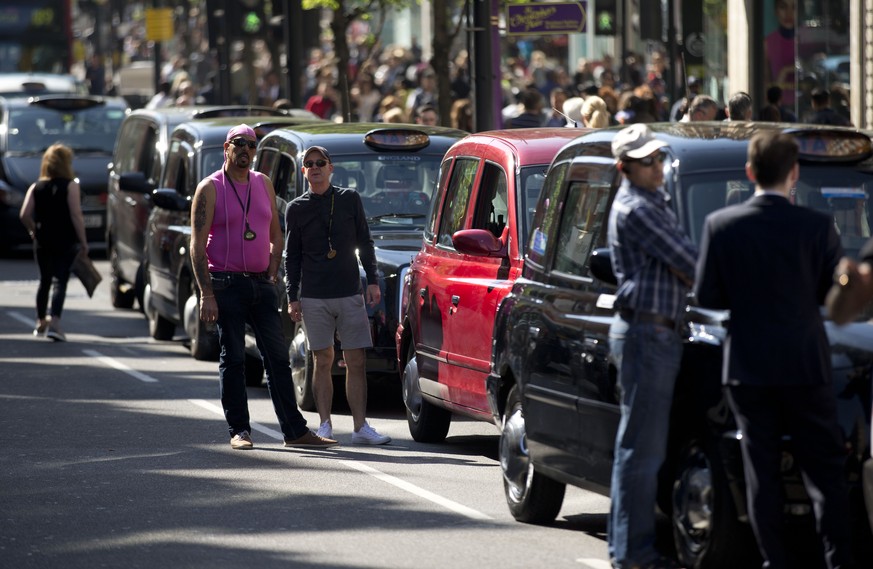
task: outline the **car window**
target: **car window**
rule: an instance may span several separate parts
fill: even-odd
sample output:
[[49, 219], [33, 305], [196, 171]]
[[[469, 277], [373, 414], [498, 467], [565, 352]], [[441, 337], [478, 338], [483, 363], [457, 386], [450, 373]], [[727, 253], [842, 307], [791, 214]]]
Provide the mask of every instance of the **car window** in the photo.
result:
[[[437, 212], [439, 211], [440, 203], [440, 197], [435, 190], [429, 211], [424, 236], [425, 240], [431, 242], [434, 240], [436, 229]], [[451, 169], [452, 160], [448, 159], [441, 165], [436, 188], [440, 189], [446, 186], [446, 180]]]
[[13, 152], [40, 153], [53, 143], [62, 143], [68, 146], [77, 154], [99, 152], [111, 155], [124, 114], [122, 109], [101, 106], [84, 109], [54, 109], [37, 105], [31, 105], [25, 108], [13, 108], [9, 114], [9, 150]]
[[543, 266], [548, 242], [548, 237], [551, 233], [552, 226], [557, 219], [560, 202], [560, 196], [569, 165], [567, 161], [555, 165], [548, 173], [531, 224], [531, 241], [527, 249], [527, 259], [532, 263]]
[[518, 236], [519, 240], [519, 250], [524, 251], [526, 247], [527, 243], [528, 232], [531, 226], [536, 208], [537, 202], [545, 181], [548, 165], [543, 166], [535, 166], [522, 168], [519, 174], [521, 203], [519, 207], [519, 214], [522, 219]]
[[441, 157], [434, 155], [419, 155], [366, 153], [350, 155], [332, 155], [333, 170], [332, 182], [335, 186], [354, 189], [360, 195], [365, 212], [371, 225], [377, 224], [390, 227], [423, 229], [430, 206], [430, 201], [438, 174]]
[[224, 156], [224, 151], [223, 147], [202, 148], [200, 159], [200, 175], [205, 178], [223, 167], [225, 157]]
[[606, 246], [606, 234], [604, 230], [606, 222], [606, 214], [612, 183], [597, 179], [584, 182], [573, 182], [568, 190], [560, 221], [553, 271], [577, 277], [590, 277], [588, 262], [589, 257], [594, 248]]
[[708, 214], [723, 207], [743, 202], [754, 194], [754, 183], [750, 182], [743, 171], [733, 170], [700, 176], [695, 176], [688, 179], [683, 179], [685, 209], [687, 218], [686, 229], [693, 242], [699, 244], [701, 237], [703, 221]]
[[472, 226], [471, 229], [485, 229], [498, 238], [502, 235], [508, 215], [507, 178], [502, 168], [492, 163], [485, 163], [477, 195]]
[[134, 166], [136, 162], [139, 134], [145, 126], [142, 121], [135, 120], [131, 120], [123, 123], [119, 136], [115, 157], [115, 171], [121, 173], [130, 172], [134, 171]]
[[[797, 205], [808, 207], [831, 216], [847, 255], [856, 256], [861, 247], [873, 234], [873, 212], [870, 208], [870, 197], [873, 186], [873, 172], [850, 166], [833, 166], [803, 165], [800, 171], [800, 178], [792, 192], [791, 200]], [[719, 208], [746, 200], [753, 195], [754, 186], [739, 169], [683, 177], [681, 198], [685, 204], [685, 225], [692, 240], [699, 244], [705, 216]]]
[[185, 193], [185, 173], [184, 163], [186, 159], [186, 154], [183, 150], [180, 140], [172, 140], [170, 146], [167, 167], [161, 187], [172, 188], [181, 193]]
[[453, 248], [452, 239], [453, 234], [464, 227], [468, 204], [479, 161], [475, 159], [461, 158], [456, 160], [455, 166], [452, 171], [446, 196], [443, 205], [438, 236], [438, 244]]
[[276, 183], [274, 171], [278, 161], [279, 152], [275, 149], [271, 148], [264, 148], [257, 157], [256, 170], [273, 179], [274, 184]]

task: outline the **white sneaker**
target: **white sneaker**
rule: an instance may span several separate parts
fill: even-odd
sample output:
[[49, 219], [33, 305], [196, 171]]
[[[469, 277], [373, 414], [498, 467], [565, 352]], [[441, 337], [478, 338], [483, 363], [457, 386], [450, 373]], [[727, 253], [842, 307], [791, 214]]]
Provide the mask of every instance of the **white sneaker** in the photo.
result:
[[316, 433], [320, 437], [330, 439], [332, 439], [332, 426], [330, 421], [326, 421], [321, 424]]
[[391, 440], [390, 436], [381, 435], [366, 422], [365, 422], [359, 431], [352, 432], [352, 444], [375, 445], [380, 445], [389, 443]]

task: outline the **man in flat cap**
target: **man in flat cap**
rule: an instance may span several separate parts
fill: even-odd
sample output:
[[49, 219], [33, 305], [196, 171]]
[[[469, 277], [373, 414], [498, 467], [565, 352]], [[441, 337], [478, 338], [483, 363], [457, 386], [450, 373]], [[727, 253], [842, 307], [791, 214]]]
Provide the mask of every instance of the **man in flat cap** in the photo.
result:
[[611, 490], [611, 508], [608, 526], [608, 549], [614, 567], [622, 569], [668, 569], [676, 566], [672, 560], [660, 556], [655, 547], [655, 509], [659, 469], [665, 457], [673, 392], [682, 354], [681, 319], [694, 273], [697, 251], [679, 224], [662, 187], [666, 143], [656, 138], [645, 124], [638, 123], [619, 131], [612, 142], [612, 151], [623, 180], [614, 200], [608, 223], [608, 240], [614, 272], [618, 281], [615, 304], [616, 314], [610, 329], [610, 352], [618, 370], [621, 416], [616, 438]]

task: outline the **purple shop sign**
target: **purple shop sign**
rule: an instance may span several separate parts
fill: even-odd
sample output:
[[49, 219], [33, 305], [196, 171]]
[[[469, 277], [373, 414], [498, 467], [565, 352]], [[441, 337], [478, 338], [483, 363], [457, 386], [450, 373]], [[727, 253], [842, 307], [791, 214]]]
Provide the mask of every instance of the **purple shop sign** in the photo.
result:
[[507, 4], [506, 25], [506, 35], [536, 35], [582, 33], [586, 31], [587, 17], [587, 0], [582, 0], [575, 2], [569, 2], [514, 4]]

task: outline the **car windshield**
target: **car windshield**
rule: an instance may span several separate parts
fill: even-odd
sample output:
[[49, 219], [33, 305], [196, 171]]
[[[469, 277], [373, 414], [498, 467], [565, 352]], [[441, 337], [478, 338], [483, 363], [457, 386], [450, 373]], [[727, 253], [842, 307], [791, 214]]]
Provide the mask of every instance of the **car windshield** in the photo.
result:
[[[832, 216], [846, 254], [855, 258], [862, 246], [870, 237], [873, 224], [873, 213], [870, 209], [869, 198], [873, 185], [873, 173], [848, 166], [828, 166], [802, 165], [799, 180], [791, 199], [795, 204], [808, 207]], [[682, 177], [682, 208], [685, 213], [685, 224], [693, 241], [699, 245], [705, 216], [714, 210], [746, 200], [754, 193], [754, 185], [746, 177], [744, 171], [737, 170]]]
[[379, 225], [383, 228], [391, 227], [423, 229], [439, 172], [441, 155], [395, 154], [387, 155], [372, 153], [372, 154], [332, 156], [333, 171], [332, 182], [335, 186], [355, 189], [360, 194], [370, 225]]
[[62, 143], [68, 146], [77, 154], [93, 152], [111, 154], [113, 150], [116, 136], [125, 115], [124, 110], [100, 105], [84, 109], [68, 109], [58, 110], [42, 106], [30, 106], [26, 108], [14, 108], [9, 111], [8, 134], [8, 149], [10, 153], [42, 153], [49, 146], [55, 143]]

